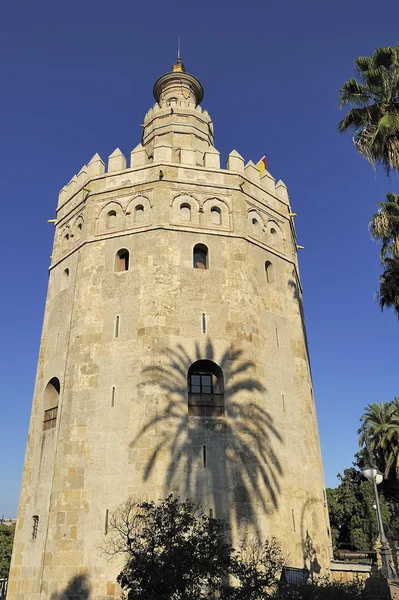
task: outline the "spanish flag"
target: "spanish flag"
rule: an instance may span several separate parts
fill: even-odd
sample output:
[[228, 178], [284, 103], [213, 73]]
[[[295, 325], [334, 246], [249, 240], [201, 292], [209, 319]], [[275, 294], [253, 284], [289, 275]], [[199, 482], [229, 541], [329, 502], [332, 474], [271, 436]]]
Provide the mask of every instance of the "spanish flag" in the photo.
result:
[[266, 155], [264, 155], [256, 165], [256, 166], [259, 170], [261, 176], [266, 170]]

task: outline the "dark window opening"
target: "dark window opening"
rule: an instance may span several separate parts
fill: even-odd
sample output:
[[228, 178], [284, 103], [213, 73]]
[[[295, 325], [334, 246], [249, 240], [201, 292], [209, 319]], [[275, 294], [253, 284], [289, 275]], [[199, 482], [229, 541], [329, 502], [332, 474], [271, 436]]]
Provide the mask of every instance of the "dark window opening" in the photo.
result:
[[110, 510], [106, 509], [105, 514], [104, 532], [105, 536], [106, 535], [108, 534], [109, 516], [109, 511]]
[[119, 250], [116, 256], [115, 267], [115, 271], [118, 272], [128, 271], [129, 267], [129, 251], [125, 249], [120, 249], [122, 250]]
[[224, 392], [223, 373], [219, 366], [211, 361], [205, 360], [199, 360], [190, 367], [188, 374], [188, 413], [190, 416], [211, 417], [217, 417], [224, 416]]
[[199, 269], [208, 269], [208, 249], [205, 245], [201, 244], [197, 244], [194, 248], [193, 253], [193, 267]]

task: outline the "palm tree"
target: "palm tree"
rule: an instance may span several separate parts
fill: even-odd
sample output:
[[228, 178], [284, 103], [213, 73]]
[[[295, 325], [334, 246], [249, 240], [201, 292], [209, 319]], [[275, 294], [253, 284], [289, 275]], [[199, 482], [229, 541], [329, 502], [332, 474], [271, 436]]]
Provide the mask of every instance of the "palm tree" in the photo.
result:
[[360, 419], [363, 423], [358, 432], [360, 434], [359, 443], [362, 448], [364, 446], [367, 432], [370, 440], [370, 445], [378, 464], [384, 469], [384, 477], [387, 479], [391, 470], [395, 465], [396, 473], [396, 477], [399, 478], [399, 398], [395, 398], [392, 402], [371, 403], [366, 407], [365, 412]]
[[380, 306], [382, 310], [386, 307], [391, 308], [392, 306], [399, 320], [399, 258], [387, 258], [385, 261], [385, 267], [380, 279], [380, 290], [377, 295], [379, 300]]
[[370, 232], [374, 240], [382, 240], [382, 246], [380, 254], [381, 261], [383, 264], [388, 256], [399, 257], [399, 195], [389, 191], [386, 195], [386, 200], [378, 203], [379, 208], [377, 213], [373, 216], [369, 226]]
[[340, 91], [340, 106], [353, 105], [338, 126], [338, 131], [342, 133], [348, 130], [353, 130], [352, 138], [356, 148], [372, 165], [381, 164], [389, 175], [390, 169], [399, 170], [399, 45], [393, 47], [377, 48], [371, 57], [358, 57], [355, 61], [356, 70], [359, 76], [359, 81], [353, 77], [343, 85]]

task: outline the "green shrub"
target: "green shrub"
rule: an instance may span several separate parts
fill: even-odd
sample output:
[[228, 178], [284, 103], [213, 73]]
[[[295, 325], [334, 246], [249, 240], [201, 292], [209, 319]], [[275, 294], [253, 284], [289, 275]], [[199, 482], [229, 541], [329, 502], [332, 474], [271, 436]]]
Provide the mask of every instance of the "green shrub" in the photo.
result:
[[322, 580], [299, 585], [287, 585], [277, 590], [274, 595], [275, 600], [366, 600], [368, 597], [365, 592], [364, 585], [360, 582], [345, 583]]

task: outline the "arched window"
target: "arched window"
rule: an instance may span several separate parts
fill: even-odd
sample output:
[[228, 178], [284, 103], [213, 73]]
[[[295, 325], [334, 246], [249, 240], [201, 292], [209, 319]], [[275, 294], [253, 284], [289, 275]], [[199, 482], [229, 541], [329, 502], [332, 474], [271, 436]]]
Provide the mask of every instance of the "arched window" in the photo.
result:
[[185, 221], [190, 221], [191, 219], [191, 208], [189, 204], [185, 203], [184, 203], [180, 205], [180, 220]]
[[221, 369], [217, 364], [212, 361], [206, 360], [199, 360], [191, 365], [188, 372], [188, 414], [192, 416], [207, 417], [219, 417], [224, 416], [224, 387], [223, 374]]
[[114, 228], [116, 225], [116, 221], [117, 215], [115, 210], [110, 210], [107, 214], [106, 225], [108, 229]]
[[44, 394], [44, 408], [43, 431], [51, 429], [55, 427], [56, 423], [58, 408], [60, 389], [60, 383], [58, 378], [54, 377], [48, 383], [45, 389]]
[[134, 216], [134, 221], [135, 223], [139, 223], [144, 221], [144, 206], [141, 204], [140, 204], [135, 207]]
[[77, 226], [76, 233], [77, 238], [80, 238], [82, 234], [82, 228], [83, 226], [82, 222], [79, 222]]
[[273, 284], [274, 282], [274, 269], [273, 265], [270, 261], [266, 261], [265, 264], [265, 274], [266, 282], [269, 284]]
[[122, 249], [117, 252], [115, 262], [115, 270], [116, 272], [120, 272], [127, 271], [129, 268], [129, 251], [125, 249]]
[[212, 207], [211, 210], [211, 223], [217, 225], [221, 225], [221, 211], [219, 207]]
[[201, 244], [196, 244], [193, 250], [193, 267], [200, 269], [208, 269], [208, 249], [205, 245]]

